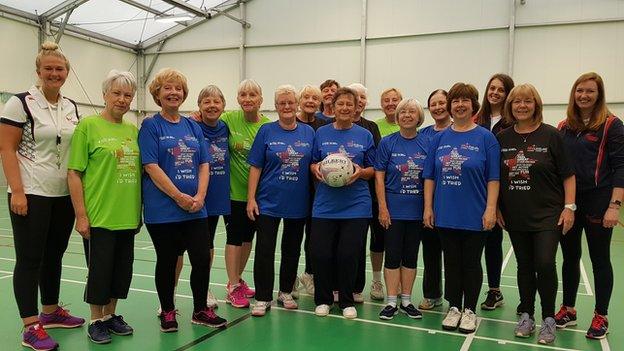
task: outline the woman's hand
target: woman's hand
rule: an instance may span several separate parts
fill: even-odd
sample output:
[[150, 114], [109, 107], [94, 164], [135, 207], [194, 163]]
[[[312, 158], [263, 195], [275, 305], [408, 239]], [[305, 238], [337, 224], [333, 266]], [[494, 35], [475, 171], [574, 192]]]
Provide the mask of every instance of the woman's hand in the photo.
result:
[[190, 211], [195, 201], [194, 198], [187, 194], [181, 193], [180, 194], [176, 196], [175, 201], [177, 205], [186, 211]]
[[603, 227], [608, 228], [613, 228], [618, 225], [619, 217], [619, 209], [609, 207], [606, 211], [603, 218]]
[[88, 240], [90, 237], [90, 225], [89, 220], [87, 216], [79, 216], [77, 217], [76, 218], [75, 229], [83, 238]]
[[200, 111], [194, 111], [190, 113], [189, 116], [191, 119], [197, 122], [202, 122], [202, 116]]
[[193, 203], [191, 207], [188, 211], [190, 213], [194, 213], [200, 211], [204, 206], [204, 198], [198, 195], [197, 195], [193, 197]]
[[488, 231], [492, 229], [495, 226], [497, 218], [496, 213], [496, 208], [494, 207], [486, 207], [486, 209], [483, 215], [482, 220], [483, 229], [484, 231]]
[[360, 178], [362, 174], [362, 169], [357, 163], [353, 163], [354, 168], [354, 172], [347, 182], [346, 185], [350, 185]]
[[391, 224], [391, 221], [389, 213], [387, 206], [379, 204], [379, 221], [382, 227], [387, 230]]
[[562, 226], [562, 234], [565, 235], [572, 227], [574, 223], [574, 211], [570, 210], [571, 209], [564, 208], [560, 215], [558, 222], [558, 225]]
[[12, 212], [18, 215], [22, 216], [26, 216], [28, 212], [27, 198], [26, 198], [25, 194], [13, 194], [15, 193], [11, 194], [10, 208]]
[[253, 221], [255, 221], [256, 217], [255, 216], [259, 215], [259, 209], [257, 203], [255, 199], [250, 199], [248, 198], [246, 209], [248, 218]]
[[425, 208], [423, 214], [423, 223], [426, 228], [428, 228], [433, 229], [435, 224], [434, 211], [430, 208]]
[[502, 213], [499, 208], [497, 208], [496, 217], [496, 221], [497, 223], [501, 228], [505, 229], [505, 222]]
[[321, 171], [320, 173], [320, 163], [315, 163], [317, 164], [312, 164], [310, 167], [312, 173], [317, 180], [321, 182], [325, 182], [324, 181]]

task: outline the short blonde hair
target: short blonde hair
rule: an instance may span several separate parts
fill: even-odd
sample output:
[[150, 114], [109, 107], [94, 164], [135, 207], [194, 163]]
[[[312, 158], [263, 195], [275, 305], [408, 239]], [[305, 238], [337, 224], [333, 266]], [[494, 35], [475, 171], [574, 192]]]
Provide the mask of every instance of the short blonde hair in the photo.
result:
[[503, 116], [508, 124], [513, 124], [517, 122], [516, 118], [513, 116], [512, 107], [512, 103], [516, 98], [521, 97], [525, 97], [532, 98], [535, 102], [535, 109], [533, 114], [532, 119], [535, 122], [541, 123], [543, 120], [542, 109], [543, 111], [543, 103], [541, 98], [536, 88], [532, 85], [527, 83], [516, 86], [510, 91], [508, 95], [505, 103], [503, 112]]
[[351, 89], [356, 91], [359, 95], [359, 93], [363, 93], [368, 96], [368, 89], [363, 85], [359, 83], [353, 83], [347, 86], [347, 87]]
[[385, 95], [391, 92], [395, 92], [399, 97], [400, 100], [404, 99], [403, 98], [403, 96], [400, 90], [396, 88], [388, 88], [381, 92], [380, 99], [383, 99], [384, 95]]
[[282, 85], [277, 88], [276, 89], [274, 95], [274, 101], [277, 105], [277, 100], [278, 96], [286, 94], [293, 94], [293, 95], [298, 103], [298, 99], [299, 101], [295, 87], [289, 84], [285, 84], [287, 85]]
[[41, 63], [42, 58], [45, 56], [52, 56], [63, 59], [65, 63], [66, 68], [69, 72], [70, 68], [70, 62], [64, 54], [56, 43], [48, 41], [45, 41], [41, 46], [40, 50], [37, 55], [35, 62], [36, 66], [36, 70], [39, 71]]
[[320, 89], [318, 87], [311, 85], [308, 84], [303, 86], [298, 93], [297, 99], [300, 100], [303, 95], [307, 93], [312, 94], [316, 96], [320, 99], [322, 97], [322, 93]]
[[420, 127], [424, 122], [424, 110], [421, 103], [417, 100], [413, 98], [410, 98], [402, 100], [401, 101], [397, 106], [395, 113], [395, 120], [398, 124], [398, 117], [400, 113], [401, 112], [406, 109], [410, 106], [415, 106], [418, 112], [419, 117], [418, 118], [419, 120], [416, 127]]
[[133, 93], [136, 93], [137, 85], [134, 75], [130, 72], [125, 71], [125, 72], [112, 69], [108, 74], [106, 78], [102, 84], [102, 93], [105, 94], [116, 84], [123, 86], [130, 87]]
[[197, 104], [200, 105], [202, 100], [205, 98], [210, 97], [217, 97], [221, 99], [223, 103], [224, 107], [226, 103], [223, 93], [216, 85], [209, 85], [205, 87], [200, 91], [200, 92], [197, 99]]
[[262, 96], [262, 89], [258, 83], [255, 80], [251, 79], [246, 79], [242, 81], [241, 81], [239, 85], [237, 93], [238, 92], [239, 93], [242, 91], [251, 91], [255, 92], [259, 95]]
[[183, 89], [184, 95], [183, 100], [186, 100], [189, 91], [186, 77], [179, 71], [175, 69], [171, 68], [163, 68], [157, 73], [151, 82], [149, 86], [149, 90], [152, 96], [155, 103], [159, 106], [161, 106], [158, 96], [160, 90], [165, 83], [169, 82], [173, 82], [181, 84]]

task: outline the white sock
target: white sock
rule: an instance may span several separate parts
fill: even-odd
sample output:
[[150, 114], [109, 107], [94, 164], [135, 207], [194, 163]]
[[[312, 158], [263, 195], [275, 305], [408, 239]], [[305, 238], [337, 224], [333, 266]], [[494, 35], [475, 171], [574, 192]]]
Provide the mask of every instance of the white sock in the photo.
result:
[[102, 321], [106, 321], [112, 318], [112, 315], [110, 314], [103, 316]]
[[377, 281], [380, 282], [381, 280], [381, 271], [373, 271], [373, 281]]
[[98, 321], [103, 321], [103, 319], [91, 319], [90, 322], [90, 324], [93, 324]]
[[411, 295], [407, 294], [401, 294], [401, 302], [402, 306], [406, 307], [407, 306], [411, 303]]
[[397, 305], [397, 297], [396, 295], [392, 296], [388, 295], [387, 298], [387, 304], [393, 306], [391, 307], [396, 307]]

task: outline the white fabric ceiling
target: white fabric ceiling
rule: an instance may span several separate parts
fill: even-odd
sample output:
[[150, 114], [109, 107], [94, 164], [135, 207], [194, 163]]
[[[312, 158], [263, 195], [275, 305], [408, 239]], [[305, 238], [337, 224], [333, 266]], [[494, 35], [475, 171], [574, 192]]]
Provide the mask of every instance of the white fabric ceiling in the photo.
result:
[[[88, 30], [133, 44], [137, 44], [166, 30], [178, 24], [176, 23], [162, 23], [155, 20], [155, 15], [138, 8], [117, 0], [89, 0], [74, 10], [71, 14], [68, 23]], [[63, 2], [63, 0], [0, 0], [0, 4], [38, 15], [42, 14], [57, 5]], [[133, 0], [137, 2], [170, 15], [188, 14], [182, 10], [159, 0]], [[184, 0], [185, 2], [201, 9], [206, 10], [226, 2], [226, 0]], [[62, 20], [64, 16], [57, 18], [57, 20]]]

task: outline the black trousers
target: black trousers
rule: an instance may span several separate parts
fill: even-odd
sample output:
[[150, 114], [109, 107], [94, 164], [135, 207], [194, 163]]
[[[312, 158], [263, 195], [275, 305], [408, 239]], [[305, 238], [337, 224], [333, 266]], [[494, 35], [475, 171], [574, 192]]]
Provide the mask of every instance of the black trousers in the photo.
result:
[[401, 267], [412, 269], [416, 269], [417, 266], [418, 254], [423, 228], [423, 222], [415, 220], [392, 220], [392, 223], [385, 234], [385, 261], [384, 266], [388, 269], [397, 269]]
[[[27, 194], [28, 214], [24, 217], [9, 211], [11, 220], [16, 258], [13, 277], [13, 285], [14, 293], [21, 319], [38, 315], [38, 288], [41, 293], [41, 304], [46, 305], [53, 305], [58, 303], [59, 299], [62, 264], [62, 258], [67, 247], [74, 221], [74, 212], [69, 196], [55, 197], [49, 197]], [[8, 199], [10, 207], [11, 194], [8, 194]]]
[[118, 299], [123, 299], [127, 298], [132, 278], [134, 253], [134, 230], [109, 230], [102, 228], [90, 228], [90, 240], [85, 240], [88, 251], [88, 275], [84, 298], [87, 303], [95, 305], [107, 305], [111, 298]]
[[[254, 271], [254, 281], [257, 301], [271, 301], [273, 296], [275, 261], [275, 253], [278, 234], [278, 230], [281, 218], [264, 215], [259, 215], [256, 220], [258, 229], [257, 234], [255, 250]], [[301, 219], [283, 219], [284, 222], [281, 245], [281, 258], [279, 282], [279, 288], [281, 292], [291, 293], [296, 278], [305, 222], [305, 218]]]
[[500, 286], [501, 274], [503, 258], [502, 246], [503, 234], [503, 230], [499, 225], [495, 225], [493, 229], [489, 232], [487, 234], [485, 246], [485, 257], [487, 276], [488, 284], [489, 288], [499, 288]]
[[445, 298], [448, 300], [451, 307], [456, 307], [461, 310], [462, 308], [468, 308], [475, 311], [483, 280], [483, 272], [481, 264], [481, 259], [487, 234], [486, 232], [444, 228], [438, 228], [444, 253], [445, 283]]
[[339, 298], [339, 308], [346, 308], [354, 305], [353, 297], [356, 281], [356, 274], [358, 270], [360, 253], [364, 244], [366, 230], [369, 219], [365, 218], [349, 219], [336, 219], [312, 218], [311, 249], [313, 262], [315, 293], [315, 301], [316, 305], [324, 304], [333, 305], [333, 292], [334, 282], [338, 282]]
[[440, 236], [437, 230], [428, 228], [423, 228], [422, 237], [422, 251], [424, 267], [423, 282], [423, 296], [426, 298], [434, 299], [442, 297], [442, 249]]
[[190, 283], [193, 296], [194, 313], [206, 308], [206, 298], [208, 290], [210, 271], [210, 248], [207, 222], [206, 218], [178, 222], [157, 224], [146, 224], [147, 229], [156, 250], [157, 260], [155, 270], [155, 281], [159, 299], [163, 311], [170, 311], [175, 309], [174, 302], [175, 270], [179, 253], [187, 250], [192, 268], [190, 278]]
[[596, 300], [595, 311], [602, 315], [607, 315], [614, 282], [613, 270], [610, 258], [610, 246], [613, 229], [602, 227], [602, 215], [588, 215], [580, 206], [576, 214], [574, 226], [567, 234], [562, 236], [560, 241], [563, 254], [562, 278], [563, 284], [563, 304], [574, 308], [580, 279], [580, 261], [582, 252], [581, 245], [581, 235], [584, 229], [593, 270]]
[[305, 228], [304, 235], [305, 233], [304, 244], [305, 266], [305, 273], [309, 274], [313, 274], [312, 265], [312, 260], [310, 250], [311, 225], [312, 221], [312, 216], [307, 216], [305, 223]]
[[549, 317], [554, 317], [556, 296], [558, 285], [556, 262], [556, 256], [558, 245], [561, 235], [561, 231], [549, 231], [523, 232], [509, 231], [510, 236], [517, 262], [517, 280], [521, 303], [518, 312], [525, 312], [533, 317], [535, 310], [535, 294], [539, 291], [542, 311], [542, 319]]

